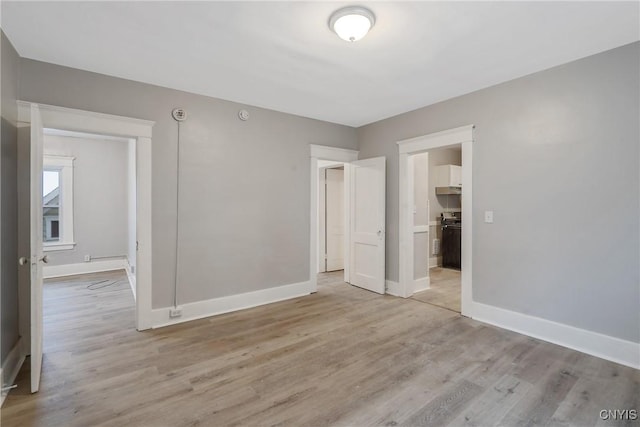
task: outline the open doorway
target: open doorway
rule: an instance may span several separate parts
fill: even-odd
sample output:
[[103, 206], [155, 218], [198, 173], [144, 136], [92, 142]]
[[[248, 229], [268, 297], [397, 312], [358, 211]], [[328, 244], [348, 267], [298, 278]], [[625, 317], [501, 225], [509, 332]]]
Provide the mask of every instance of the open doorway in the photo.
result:
[[345, 170], [344, 163], [320, 160], [318, 164], [318, 273], [343, 271], [345, 264], [345, 225], [346, 221], [345, 200], [345, 179], [344, 174]]
[[[439, 305], [446, 304], [463, 315], [469, 316], [472, 302], [472, 194], [472, 158], [473, 124], [398, 142], [399, 160], [399, 295], [407, 298], [431, 288], [435, 284], [449, 288], [452, 292], [430, 296], [430, 302], [436, 301]], [[460, 160], [459, 165], [454, 164], [456, 159]]]
[[318, 160], [318, 167], [318, 285], [320, 289], [336, 284], [346, 284], [344, 270], [347, 262], [346, 256], [348, 241], [345, 235], [345, 224], [349, 221], [346, 217], [345, 188], [345, 163], [326, 160]]
[[45, 278], [65, 276], [75, 273], [88, 273], [125, 268], [132, 279], [131, 285], [135, 293], [136, 241], [136, 144], [135, 139], [54, 129], [44, 129], [43, 145], [43, 250], [47, 255], [48, 261], [43, 272]]
[[[319, 272], [335, 269], [342, 277], [342, 283], [346, 283], [381, 294], [385, 294], [385, 207], [386, 159], [382, 157], [361, 160], [357, 160], [358, 152], [339, 148], [310, 145], [310, 155], [311, 188], [310, 195], [310, 274], [309, 286], [312, 293], [318, 291]], [[331, 214], [327, 228], [327, 172], [330, 168], [329, 176], [336, 181], [328, 184], [335, 186], [334, 198], [342, 199], [343, 204], [335, 203], [329, 207], [333, 214], [335, 229], [331, 230]], [[341, 265], [344, 269], [341, 275], [338, 271]], [[342, 245], [338, 242], [343, 233]], [[337, 249], [327, 248], [333, 244]], [[343, 256], [339, 257], [342, 249]], [[340, 217], [344, 218], [341, 224]], [[324, 185], [319, 184], [324, 180]]]
[[[350, 199], [346, 196], [347, 190], [350, 186], [350, 163], [358, 159], [358, 151], [333, 147], [310, 144], [310, 224], [309, 249], [310, 255], [309, 270], [309, 286], [311, 294], [317, 292], [319, 282], [324, 286], [327, 282], [336, 283], [349, 283], [350, 279], [350, 236], [346, 214], [349, 210]], [[325, 176], [324, 169], [330, 167], [343, 167], [343, 191], [345, 195], [342, 208], [345, 213], [343, 249], [343, 270], [331, 273], [326, 273], [326, 262], [325, 257], [326, 249], [325, 233], [326, 223], [325, 208], [322, 204], [326, 197], [325, 191], [326, 183], [321, 179]], [[325, 224], [321, 225], [324, 220]]]
[[[136, 219], [136, 150], [135, 139], [46, 128], [43, 133], [43, 180], [42, 185], [43, 207], [42, 242], [47, 262], [43, 269], [44, 282], [43, 295], [45, 344], [50, 340], [49, 336], [55, 337], [65, 333], [74, 334], [73, 328], [69, 331], [65, 323], [56, 322], [56, 317], [50, 315], [62, 301], [69, 316], [82, 316], [72, 309], [91, 303], [93, 315], [106, 315], [110, 322], [135, 330]], [[112, 309], [117, 306], [117, 313]]]
[[411, 155], [410, 162], [413, 166], [413, 192], [414, 210], [413, 214], [414, 248], [414, 294], [410, 298], [461, 313], [461, 246], [463, 222], [462, 217], [462, 151], [459, 145], [450, 147], [433, 149], [426, 152]]
[[[52, 222], [48, 231], [45, 231], [43, 177], [45, 168], [44, 153], [44, 129], [60, 129], [89, 134], [107, 135], [136, 142], [128, 148], [135, 151], [135, 164], [130, 166], [135, 172], [135, 197], [135, 207], [116, 206], [112, 209], [127, 209], [129, 215], [135, 213], [135, 310], [135, 325], [138, 330], [151, 328], [151, 261], [151, 138], [153, 122], [137, 119], [47, 105], [18, 101], [18, 135], [23, 150], [19, 152], [19, 172], [23, 177], [24, 190], [19, 193], [18, 205], [19, 217], [22, 221], [19, 225], [21, 236], [19, 250], [22, 255], [19, 260], [21, 267], [19, 277], [20, 292], [19, 297], [20, 307], [19, 330], [24, 342], [23, 354], [30, 357], [30, 371], [31, 393], [39, 390], [43, 356], [43, 274], [49, 260], [49, 254], [45, 250], [45, 236], [49, 236], [53, 241], [47, 241], [61, 251], [75, 247], [75, 231], [66, 225], [73, 210], [61, 208], [58, 213], [58, 223]], [[58, 178], [60, 183], [69, 179], [69, 174], [62, 173]], [[108, 234], [111, 230], [101, 229], [100, 224], [92, 224], [104, 234]], [[66, 159], [67, 164], [58, 167], [63, 171], [74, 159]], [[61, 187], [61, 200], [70, 194]], [[60, 266], [50, 266], [60, 269], [65, 268]], [[71, 217], [71, 225], [76, 222]], [[58, 202], [65, 205], [64, 199]]]
[[32, 245], [42, 252], [39, 279], [31, 281], [31, 298], [37, 297], [39, 304], [31, 304], [31, 392], [38, 391], [42, 354], [82, 349], [83, 340], [104, 340], [121, 331], [133, 332], [136, 326], [135, 276], [136, 272], [136, 197], [136, 139], [48, 128], [42, 128], [37, 149], [32, 149], [32, 192], [41, 197], [32, 199], [31, 214], [36, 218], [30, 230]]

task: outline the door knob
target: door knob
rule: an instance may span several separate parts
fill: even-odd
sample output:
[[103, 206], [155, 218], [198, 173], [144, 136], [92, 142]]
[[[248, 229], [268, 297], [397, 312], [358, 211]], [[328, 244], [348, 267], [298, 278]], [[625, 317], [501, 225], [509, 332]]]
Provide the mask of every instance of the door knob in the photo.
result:
[[46, 264], [49, 262], [48, 255], [45, 255], [39, 260]]
[[378, 237], [382, 237], [383, 232], [382, 230], [378, 230], [377, 233]]
[[22, 266], [27, 265], [29, 263], [29, 259], [26, 257], [20, 257], [18, 261], [19, 265]]

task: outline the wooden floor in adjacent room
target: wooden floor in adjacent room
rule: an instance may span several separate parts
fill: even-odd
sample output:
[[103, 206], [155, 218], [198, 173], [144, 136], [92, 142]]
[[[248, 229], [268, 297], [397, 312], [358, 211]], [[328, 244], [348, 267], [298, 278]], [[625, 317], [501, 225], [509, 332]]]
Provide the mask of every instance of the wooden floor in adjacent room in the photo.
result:
[[[85, 276], [45, 285], [45, 350], [41, 392], [31, 396], [28, 391], [28, 369], [19, 373], [18, 388], [10, 393], [2, 410], [2, 427], [23, 426], [271, 426], [329, 426], [558, 425], [588, 426], [598, 424], [601, 409], [638, 409], [640, 405], [640, 371], [464, 318], [454, 312], [410, 299], [379, 295], [342, 283], [342, 272], [324, 274], [314, 295], [141, 333], [134, 330], [134, 305], [130, 289], [117, 274]], [[117, 282], [100, 288], [105, 279]]]
[[460, 270], [438, 267], [429, 268], [430, 288], [424, 291], [415, 293], [411, 298], [460, 313], [461, 311], [461, 274]]

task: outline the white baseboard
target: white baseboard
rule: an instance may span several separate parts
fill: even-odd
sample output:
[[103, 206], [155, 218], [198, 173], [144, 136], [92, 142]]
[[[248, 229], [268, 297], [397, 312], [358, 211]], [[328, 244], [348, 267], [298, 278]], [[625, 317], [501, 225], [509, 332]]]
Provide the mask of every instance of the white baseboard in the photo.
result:
[[427, 276], [422, 278], [414, 280], [414, 289], [413, 291], [414, 293], [426, 290], [430, 288], [430, 278], [431, 277]]
[[405, 298], [404, 297], [404, 291], [401, 287], [399, 283], [394, 281], [388, 280], [387, 279], [385, 283], [386, 285], [386, 294]]
[[308, 295], [312, 292], [309, 281], [286, 285], [250, 292], [179, 305], [182, 310], [182, 316], [178, 318], [170, 318], [169, 313], [173, 307], [167, 307], [159, 309], [153, 309], [151, 315], [151, 322], [152, 328], [157, 328], [235, 311]]
[[[16, 378], [25, 360], [25, 355], [22, 349], [22, 338], [19, 338], [18, 340], [3, 362], [0, 371], [0, 383], [3, 388], [13, 385]], [[0, 394], [0, 406], [3, 404], [6, 397], [10, 390], [6, 390]]]
[[471, 316], [475, 320], [490, 324], [575, 350], [637, 369], [640, 369], [640, 343], [636, 343], [540, 318], [476, 302], [473, 302]]
[[414, 234], [421, 233], [428, 233], [429, 231], [429, 225], [415, 225], [413, 228], [413, 230]]
[[113, 259], [111, 260], [101, 260], [72, 264], [44, 266], [43, 273], [44, 278], [48, 278], [59, 277], [108, 271], [123, 269], [127, 269], [127, 263], [126, 259]]
[[128, 280], [135, 300], [137, 299], [136, 292], [136, 279], [135, 275], [131, 273], [131, 266], [128, 259], [126, 260], [125, 261], [125, 268]]
[[430, 285], [430, 277], [423, 277], [423, 278], [414, 280], [413, 287], [413, 291], [404, 289], [399, 282], [388, 280], [385, 281], [386, 289], [386, 294], [387, 294], [403, 298], [407, 298], [414, 294], [413, 293], [429, 289]]

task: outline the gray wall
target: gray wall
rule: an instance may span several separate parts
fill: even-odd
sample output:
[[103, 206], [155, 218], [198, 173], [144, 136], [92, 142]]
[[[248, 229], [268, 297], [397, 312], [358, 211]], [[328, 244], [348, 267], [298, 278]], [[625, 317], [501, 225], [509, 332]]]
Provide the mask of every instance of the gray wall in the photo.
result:
[[62, 136], [44, 135], [44, 154], [70, 156], [75, 157], [74, 164], [73, 210], [74, 214], [74, 239], [77, 245], [71, 250], [47, 252], [51, 265], [83, 263], [85, 254], [96, 257], [128, 255], [128, 141], [116, 141]]
[[[387, 155], [387, 279], [398, 280], [398, 158], [396, 141], [469, 124], [476, 124], [473, 160], [474, 211], [473, 260], [473, 300], [636, 342], [640, 341], [639, 142], [640, 43], [635, 43], [365, 126], [357, 130], [361, 158]], [[482, 219], [484, 210], [494, 210], [495, 224], [485, 224]]]
[[0, 199], [0, 234], [1, 238], [0, 259], [1, 293], [0, 297], [1, 325], [0, 359], [3, 363], [5, 358], [18, 340], [18, 256], [17, 178], [17, 98], [19, 82], [20, 64], [20, 59], [13, 47], [2, 31], [0, 31], [1, 67], [1, 123], [0, 127], [1, 147], [1, 157], [0, 174], [1, 178]]
[[356, 131], [352, 128], [248, 106], [251, 117], [246, 123], [237, 119], [239, 104], [31, 60], [23, 59], [20, 96], [23, 100], [151, 120], [156, 122], [153, 131], [152, 207], [153, 211], [153, 308], [168, 306], [173, 303], [174, 251], [176, 235], [176, 167], [177, 125], [170, 116], [174, 107], [184, 107], [190, 116], [181, 129], [180, 239], [179, 304], [309, 280], [309, 144], [319, 144], [353, 149], [357, 147]]

